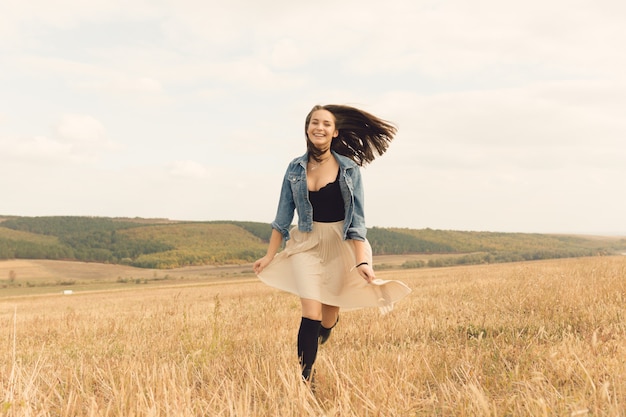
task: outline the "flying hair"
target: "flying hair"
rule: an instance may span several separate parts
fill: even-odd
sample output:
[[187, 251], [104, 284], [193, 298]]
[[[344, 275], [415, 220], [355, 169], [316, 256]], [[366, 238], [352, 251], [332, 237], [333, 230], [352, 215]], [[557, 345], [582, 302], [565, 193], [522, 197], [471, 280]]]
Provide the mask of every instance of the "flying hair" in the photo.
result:
[[[305, 125], [305, 135], [313, 113], [318, 110], [327, 110], [334, 116], [336, 129], [338, 130], [338, 136], [332, 140], [331, 149], [336, 152], [351, 159], [360, 166], [370, 163], [377, 157], [381, 155], [387, 150], [397, 131], [394, 125], [367, 112], [350, 106], [340, 105], [317, 105], [307, 114]], [[317, 162], [323, 151], [316, 148], [307, 137], [307, 151]]]

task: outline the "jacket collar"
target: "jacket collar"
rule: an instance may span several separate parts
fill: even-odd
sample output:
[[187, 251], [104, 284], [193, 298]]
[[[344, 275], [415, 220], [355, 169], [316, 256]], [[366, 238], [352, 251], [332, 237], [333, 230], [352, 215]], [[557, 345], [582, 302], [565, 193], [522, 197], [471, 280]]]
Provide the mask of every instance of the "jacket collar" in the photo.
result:
[[[354, 168], [358, 166], [353, 160], [345, 156], [341, 155], [337, 153], [331, 149], [331, 153], [335, 158], [342, 169]], [[308, 152], [295, 160], [303, 167], [307, 167], [306, 166], [308, 159]]]

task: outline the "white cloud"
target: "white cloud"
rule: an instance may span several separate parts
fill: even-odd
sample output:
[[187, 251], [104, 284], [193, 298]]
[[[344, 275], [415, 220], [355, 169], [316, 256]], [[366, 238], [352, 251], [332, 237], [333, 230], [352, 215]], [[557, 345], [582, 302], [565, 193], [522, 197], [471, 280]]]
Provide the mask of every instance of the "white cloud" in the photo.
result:
[[400, 92], [388, 94], [384, 101], [399, 120], [401, 135], [416, 144], [421, 143], [437, 149], [446, 149], [450, 146], [482, 147], [511, 149], [520, 147], [555, 146], [569, 147], [587, 145], [598, 147], [614, 147], [622, 144], [622, 136], [626, 128], [626, 120], [618, 116], [626, 104], [626, 90], [613, 82], [582, 81], [539, 83], [516, 88], [470, 91], [423, 95]]
[[0, 161], [4, 160], [4, 164], [55, 164], [68, 162], [80, 164], [95, 161], [104, 151], [113, 151], [119, 149], [119, 145], [107, 138], [104, 126], [96, 119], [89, 115], [73, 114], [63, 114], [56, 123], [51, 136], [40, 135], [22, 136], [0, 135]]
[[168, 168], [169, 174], [175, 177], [184, 178], [193, 178], [200, 179], [209, 177], [209, 171], [206, 167], [199, 163], [194, 161], [188, 160], [181, 160], [179, 161], [174, 161], [168, 164]]
[[80, 82], [71, 82], [70, 84], [81, 90], [92, 91], [102, 93], [137, 94], [153, 94], [162, 92], [162, 85], [158, 80], [148, 77], [140, 77], [114, 76], [107, 79], [96, 80]]
[[5, 165], [12, 165], [25, 162], [35, 163], [48, 162], [59, 162], [71, 160], [75, 162], [76, 158], [72, 154], [70, 144], [63, 143], [45, 136], [36, 136], [32, 137], [0, 137], [0, 161]]
[[274, 45], [271, 52], [271, 62], [272, 66], [278, 69], [292, 69], [306, 64], [308, 60], [307, 57], [294, 39], [288, 38], [284, 38], [278, 40]]
[[[106, 65], [84, 61], [52, 57], [32, 55], [14, 55], [12, 61], [15, 70], [28, 75], [35, 80], [61, 80], [69, 87], [78, 92], [90, 92], [108, 95], [119, 95], [125, 98], [132, 97], [139, 99], [145, 98], [153, 101], [163, 93], [163, 87], [159, 80], [141, 73], [135, 73], [126, 69], [114, 69]], [[108, 56], [109, 61], [123, 60], [124, 56]]]
[[118, 145], [107, 138], [106, 132], [103, 124], [92, 116], [83, 114], [63, 114], [55, 127], [55, 132], [60, 142], [70, 144], [73, 152], [87, 154], [98, 153], [102, 150], [113, 150], [118, 149]]
[[56, 126], [56, 132], [60, 139], [68, 142], [72, 144], [96, 144], [103, 143], [105, 139], [105, 130], [103, 125], [93, 117], [88, 115], [74, 114], [63, 114]]
[[53, 2], [45, 0], [29, 0], [28, 2], [8, 1], [2, 3], [2, 14], [7, 21], [15, 22], [15, 26], [41, 25], [43, 30], [47, 27], [58, 28], [66, 28], [84, 24], [110, 20], [111, 18], [134, 19], [154, 18], [160, 16], [159, 7], [149, 0], [134, 0], [130, 2], [122, 0], [93, 0], [88, 3], [80, 0], [57, 0]]
[[[376, 11], [376, 17], [394, 27], [392, 31], [372, 31], [357, 41], [368, 46], [354, 50], [354, 55], [346, 61], [346, 71], [366, 74], [415, 72], [437, 78], [479, 76], [487, 73], [492, 77], [528, 76], [528, 69], [542, 73], [573, 74], [592, 76], [622, 76], [626, 57], [621, 51], [626, 39], [623, 29], [624, 3], [616, 0], [603, 2], [533, 1], [515, 3], [492, 0], [478, 3], [455, 1], [442, 2], [423, 9], [418, 2], [411, 3], [392, 1]], [[400, 10], [392, 5], [402, 4], [408, 9]]]

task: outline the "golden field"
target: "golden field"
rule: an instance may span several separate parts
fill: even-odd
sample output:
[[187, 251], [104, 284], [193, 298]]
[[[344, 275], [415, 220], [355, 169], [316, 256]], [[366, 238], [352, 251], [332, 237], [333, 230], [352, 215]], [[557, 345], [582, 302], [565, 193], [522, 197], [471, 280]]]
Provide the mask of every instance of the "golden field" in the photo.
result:
[[0, 296], [0, 416], [624, 416], [626, 408], [626, 256], [585, 258], [432, 269], [380, 271], [378, 278], [404, 280], [414, 291], [384, 317], [375, 310], [346, 311], [328, 343], [320, 347], [314, 391], [300, 381], [295, 342], [301, 312], [297, 298], [265, 286], [254, 279], [240, 279], [229, 282], [214, 280], [172, 280], [166, 285], [133, 285], [61, 295], [62, 286], [52, 294]]

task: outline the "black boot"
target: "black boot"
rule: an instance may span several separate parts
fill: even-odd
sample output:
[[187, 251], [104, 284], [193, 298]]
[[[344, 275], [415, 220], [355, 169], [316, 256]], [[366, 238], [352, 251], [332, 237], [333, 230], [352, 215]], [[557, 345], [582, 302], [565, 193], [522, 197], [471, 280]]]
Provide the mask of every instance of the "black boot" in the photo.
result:
[[318, 349], [318, 341], [321, 323], [319, 320], [313, 320], [303, 317], [302, 318], [300, 328], [298, 334], [298, 355], [302, 369], [302, 379], [310, 382], [312, 375], [312, 368], [316, 358]]
[[327, 328], [322, 325], [320, 325], [319, 338], [319, 343], [322, 344], [326, 343], [326, 342], [330, 336], [332, 330], [337, 324], [339, 320], [339, 316], [337, 316], [337, 319], [334, 325], [329, 328]]

